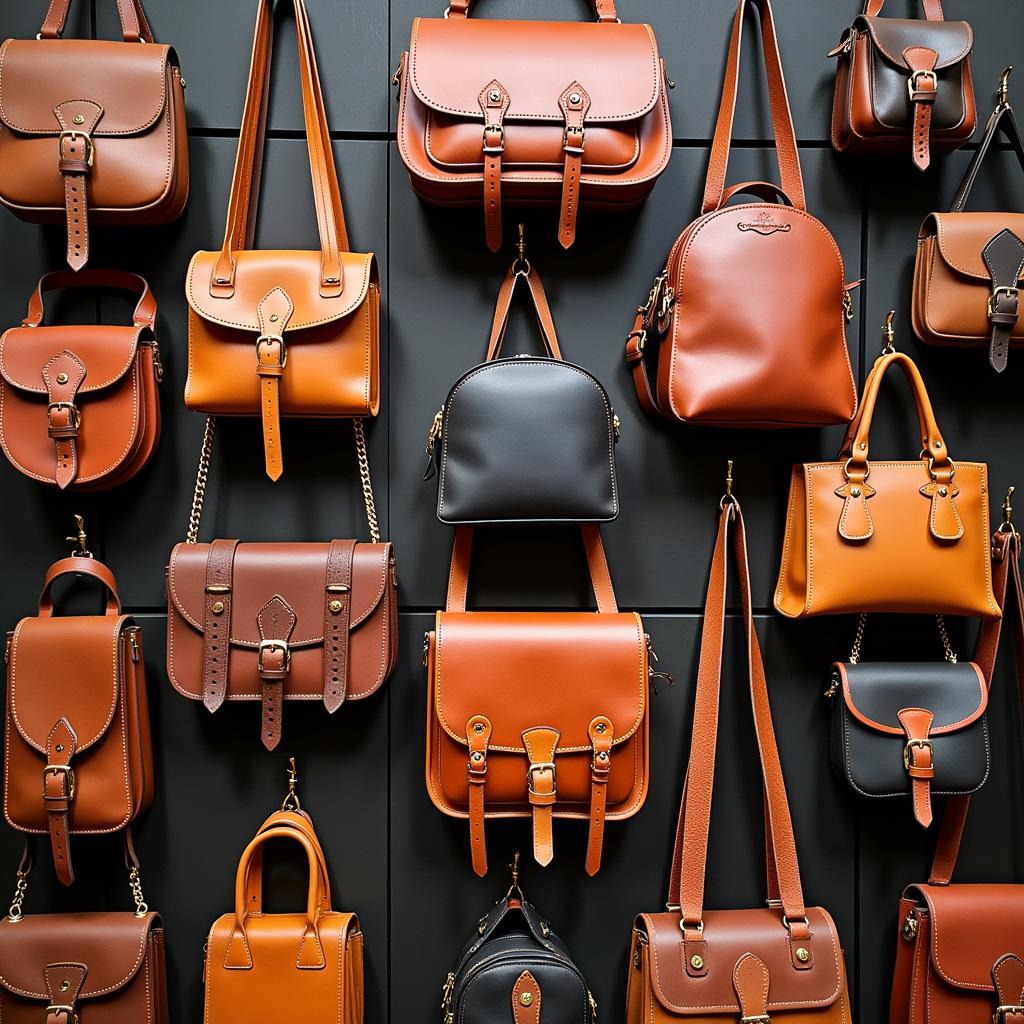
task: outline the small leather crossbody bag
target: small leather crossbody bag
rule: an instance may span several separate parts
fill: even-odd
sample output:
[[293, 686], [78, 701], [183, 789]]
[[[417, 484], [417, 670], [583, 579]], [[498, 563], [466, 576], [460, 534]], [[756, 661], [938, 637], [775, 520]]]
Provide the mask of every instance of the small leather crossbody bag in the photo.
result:
[[189, 186], [188, 150], [183, 82], [174, 48], [155, 42], [140, 0], [117, 0], [123, 40], [61, 39], [71, 0], [51, 0], [41, 30], [34, 40], [7, 39], [0, 48], [0, 201], [25, 221], [66, 224], [68, 265], [77, 271], [89, 261], [91, 224], [153, 227], [177, 219], [186, 205]]
[[488, 818], [532, 818], [534, 858], [544, 866], [553, 860], [553, 817], [589, 820], [586, 871], [593, 876], [600, 868], [605, 819], [626, 819], [637, 812], [645, 800], [649, 775], [648, 642], [639, 614], [618, 612], [598, 526], [581, 526], [598, 612], [489, 612], [465, 611], [473, 527], [457, 527], [445, 610], [437, 612], [435, 628], [424, 637], [424, 661], [428, 669], [426, 785], [432, 801], [445, 815], [468, 820], [473, 869], [480, 877], [487, 872], [485, 823]]
[[999, 373], [1007, 367], [1010, 346], [1024, 342], [1024, 319], [1021, 315], [1020, 290], [1024, 275], [1024, 212], [968, 212], [964, 210], [982, 165], [997, 135], [1005, 136], [1024, 171], [1024, 146], [1007, 91], [1008, 68], [1000, 87], [999, 101], [948, 213], [932, 213], [924, 220], [918, 238], [913, 282], [912, 313], [915, 335], [926, 344], [987, 347], [990, 365]]
[[[160, 438], [161, 414], [158, 386], [163, 374], [155, 331], [157, 302], [143, 277], [118, 271], [87, 270], [45, 274], [30, 298], [25, 320], [0, 336], [0, 445], [11, 464], [29, 478], [65, 489], [106, 490], [133, 478], [151, 459]], [[54, 288], [111, 287], [135, 292], [139, 297], [130, 325], [44, 325], [43, 293]]]
[[[729, 495], [723, 501], [709, 579], [697, 678], [692, 743], [677, 827], [666, 911], [639, 915], [634, 923], [627, 989], [627, 1024], [711, 1024], [716, 1021], [770, 1024], [847, 1024], [851, 1017], [844, 958], [836, 926], [826, 909], [805, 906], [795, 839], [773, 722], [763, 662], [752, 613], [745, 531], [739, 504]], [[706, 910], [704, 897], [721, 695], [722, 652], [730, 547], [737, 567], [749, 664], [749, 688], [764, 788], [767, 904], [755, 909]]]
[[303, 0], [294, 0], [305, 130], [320, 241], [319, 250], [253, 249], [266, 116], [273, 25], [271, 0], [258, 0], [254, 45], [222, 250], [195, 253], [187, 271], [186, 294], [189, 306], [188, 357], [185, 403], [188, 408], [210, 414], [261, 417], [267, 476], [276, 481], [283, 472], [281, 417], [327, 418], [376, 416], [379, 406], [379, 282], [375, 256], [350, 251], [309, 20]]
[[[588, 370], [563, 360], [540, 276], [530, 263], [516, 261], [500, 289], [485, 362], [464, 373], [453, 386], [429, 433], [425, 478], [439, 474], [437, 518], [450, 524], [592, 522], [615, 520], [619, 509], [615, 470], [615, 448], [620, 430], [605, 388]], [[517, 356], [500, 358], [514, 292], [518, 283], [524, 281], [533, 303], [547, 357]]]
[[[792, 618], [834, 613], [895, 612], [991, 617], [1000, 615], [992, 590], [989, 548], [988, 472], [986, 463], [953, 460], [937, 424], [922, 376], [910, 356], [891, 350], [891, 344], [876, 361], [866, 381], [859, 414], [850, 426], [836, 460], [793, 466], [780, 571], [774, 601], [777, 611]], [[907, 376], [916, 404], [920, 429], [920, 457], [907, 461], [869, 461], [869, 435], [879, 390], [887, 371], [895, 365]]]
[[483, 206], [486, 243], [495, 253], [502, 245], [502, 209], [505, 204], [559, 207], [558, 240], [565, 249], [574, 243], [581, 207], [628, 208], [644, 200], [669, 162], [672, 137], [664, 68], [651, 25], [620, 23], [614, 0], [590, 0], [598, 23], [480, 20], [468, 17], [474, 0], [452, 0], [442, 18], [417, 18], [394, 81], [399, 88], [398, 149], [417, 195], [431, 204]]
[[[740, 0], [735, 17], [700, 215], [677, 238], [645, 304], [639, 308], [625, 348], [639, 402], [649, 415], [685, 422], [728, 427], [804, 427], [848, 422], [855, 413], [857, 396], [846, 343], [844, 317], [852, 318], [853, 308], [838, 247], [827, 228], [808, 211], [770, 0]], [[748, 8], [758, 9], [781, 183], [745, 182], [725, 188], [739, 76], [744, 15]], [[728, 205], [735, 195], [749, 194], [755, 201]]]
[[914, 164], [922, 171], [929, 167], [933, 153], [945, 153], [959, 148], [971, 137], [977, 122], [969, 58], [973, 45], [972, 27], [965, 21], [945, 21], [940, 0], [921, 0], [926, 19], [905, 19], [880, 17], [885, 0], [865, 0], [864, 9], [828, 56], [838, 58], [832, 118], [832, 144], [837, 151], [861, 154], [892, 154], [910, 150]]

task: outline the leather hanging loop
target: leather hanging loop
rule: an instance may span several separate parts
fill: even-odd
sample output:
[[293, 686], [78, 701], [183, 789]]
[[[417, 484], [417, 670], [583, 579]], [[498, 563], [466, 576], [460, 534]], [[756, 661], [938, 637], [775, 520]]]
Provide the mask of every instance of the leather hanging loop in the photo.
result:
[[[140, 0], [116, 0], [123, 42], [154, 42], [154, 38], [143, 9]], [[40, 39], [61, 39], [72, 0], [51, 0], [39, 34]]]
[[116, 580], [110, 569], [94, 557], [70, 556], [53, 563], [47, 570], [38, 604], [38, 613], [40, 617], [50, 617], [55, 613], [52, 592], [53, 583], [66, 576], [89, 577], [98, 581], [105, 588], [107, 595], [105, 615], [121, 615], [121, 604]]
[[43, 275], [29, 299], [26, 315], [21, 322], [21, 326], [30, 327], [41, 326], [45, 314], [43, 294], [52, 290], [76, 288], [109, 288], [128, 291], [139, 296], [132, 318], [134, 325], [154, 330], [157, 314], [157, 303], [147, 281], [140, 275], [128, 272], [102, 269], [84, 269], [76, 272], [66, 271], [55, 271]]
[[[589, 0], [599, 23], [617, 23], [619, 20], [614, 0]], [[452, 0], [445, 12], [445, 17], [449, 19], [462, 19], [468, 18], [475, 0]]]
[[542, 281], [536, 269], [527, 262], [525, 270], [517, 269], [518, 263], [509, 270], [498, 292], [485, 361], [499, 358], [508, 328], [512, 303], [519, 280], [526, 282], [546, 351], [551, 358], [562, 359], [553, 318]]
[[[939, 21], [944, 20], [943, 9], [942, 11], [941, 0], [922, 0], [923, 9], [927, 20]], [[886, 0], [866, 0], [863, 15], [871, 17], [879, 16]]]
[[984, 161], [997, 134], [1002, 134], [1012, 147], [1022, 171], [1024, 171], [1024, 145], [1012, 106], [1007, 104], [998, 106], [990, 117], [978, 149], [975, 153], [960, 185], [953, 203], [950, 208], [950, 212], [963, 212]]

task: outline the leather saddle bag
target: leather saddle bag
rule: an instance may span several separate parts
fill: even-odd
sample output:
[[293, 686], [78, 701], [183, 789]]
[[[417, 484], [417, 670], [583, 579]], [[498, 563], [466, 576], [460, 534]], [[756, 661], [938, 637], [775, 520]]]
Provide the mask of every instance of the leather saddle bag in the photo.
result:
[[319, 251], [253, 249], [253, 241], [264, 140], [273, 28], [271, 0], [259, 0], [252, 58], [222, 250], [194, 254], [187, 273], [186, 294], [189, 306], [189, 359], [184, 401], [188, 408], [210, 414], [261, 417], [267, 475], [276, 480], [283, 472], [281, 417], [374, 417], [379, 409], [379, 282], [375, 256], [349, 252], [349, 244], [308, 16], [303, 0], [292, 0], [296, 20], [306, 137], [320, 240]]
[[999, 101], [948, 213], [931, 213], [924, 221], [918, 237], [913, 283], [912, 314], [915, 335], [927, 344], [988, 347], [990, 365], [999, 373], [1006, 369], [1010, 347], [1024, 342], [1024, 319], [1021, 315], [1020, 290], [1024, 275], [1024, 212], [965, 212], [965, 207], [985, 157], [998, 133], [1007, 139], [1024, 171], [1024, 147], [1013, 110], [1008, 101], [1003, 83]]
[[[677, 828], [666, 912], [638, 915], [634, 926], [627, 990], [627, 1024], [711, 1024], [738, 1021], [759, 1024], [844, 1024], [852, 1020], [843, 953], [835, 924], [826, 910], [804, 904], [795, 839], [772, 717], [763, 663], [752, 613], [744, 525], [739, 505], [729, 496], [723, 502], [709, 580], [697, 677], [692, 744]], [[768, 904], [757, 909], [707, 910], [703, 904], [718, 730], [723, 638], [730, 546], [735, 556], [749, 659], [749, 683], [764, 789]]]
[[[18, 327], [8, 329], [0, 339], [0, 445], [11, 464], [27, 477], [65, 489], [106, 490], [133, 478], [153, 456], [160, 437], [161, 415], [158, 386], [163, 376], [156, 334], [156, 301], [143, 277], [118, 271], [88, 270], [45, 274], [31, 296], [26, 317]], [[43, 291], [76, 287], [116, 287], [139, 294], [131, 326], [101, 325], [44, 325]]]
[[61, 39], [71, 0], [51, 0], [41, 29], [35, 40], [6, 40], [0, 48], [0, 201], [24, 221], [67, 224], [67, 263], [74, 270], [82, 269], [89, 259], [90, 224], [153, 226], [177, 219], [186, 205], [189, 183], [184, 87], [174, 48], [155, 43], [140, 0], [116, 0], [122, 31], [122, 41]]
[[[116, 582], [108, 567], [87, 553], [60, 559], [47, 570], [37, 615], [22, 619], [8, 638], [7, 678], [8, 684], [5, 730], [4, 815], [11, 826], [30, 835], [49, 835], [58, 880], [68, 886], [74, 881], [70, 836], [122, 832], [151, 804], [153, 796], [153, 761], [140, 627], [122, 613]], [[107, 591], [104, 615], [55, 615], [52, 592], [54, 584], [65, 577], [90, 578]]]
[[[896, 960], [889, 1024], [1020, 1024], [1024, 1021], [1024, 884], [950, 884], [956, 865], [971, 798], [967, 795], [952, 798], [947, 804], [929, 882], [908, 886], [900, 900]], [[1024, 652], [1024, 623], [1019, 560], [1021, 545], [1019, 534], [1008, 525], [993, 536], [993, 561], [996, 593], [1006, 614], [1007, 583], [1011, 578], [1017, 607], [1014, 623], [1019, 659]], [[1000, 637], [1000, 619], [983, 622], [976, 659], [988, 686], [991, 682]], [[1024, 698], [1024, 675], [1017, 669], [1022, 701]]]
[[480, 877], [487, 872], [485, 823], [488, 818], [532, 818], [534, 858], [544, 866], [553, 860], [553, 817], [589, 820], [586, 871], [593, 876], [600, 868], [605, 819], [625, 819], [636, 813], [645, 801], [649, 774], [648, 646], [640, 616], [618, 612], [598, 527], [583, 526], [583, 535], [598, 612], [466, 612], [466, 598], [473, 527], [457, 527], [446, 608], [436, 614], [435, 629], [424, 638], [424, 659], [428, 672], [426, 785], [432, 801], [445, 815], [468, 820], [473, 869]]
[[[606, 522], [615, 519], [619, 510], [614, 458], [619, 432], [618, 420], [603, 386], [587, 369], [563, 361], [543, 286], [535, 268], [517, 260], [500, 289], [485, 362], [464, 373], [453, 386], [429, 433], [425, 479], [437, 472], [439, 478], [437, 516], [442, 522], [454, 524], [569, 522]], [[499, 358], [515, 289], [523, 280], [532, 299], [547, 357], [517, 356]]]
[[[838, 247], [828, 229], [808, 212], [771, 6], [768, 0], [741, 0], [736, 13], [700, 216], [679, 235], [627, 339], [626, 353], [640, 404], [648, 414], [672, 420], [727, 427], [805, 427], [849, 422], [856, 409], [856, 389], [845, 338], [845, 317], [852, 318], [853, 309]], [[738, 85], [744, 15], [749, 6], [759, 11], [781, 185], [752, 181], [725, 187]], [[731, 198], [746, 193], [757, 201], [729, 206]], [[650, 380], [649, 363], [657, 378]]]
[[885, 0], [865, 0], [864, 9], [828, 56], [838, 58], [832, 118], [832, 144], [837, 151], [864, 154], [892, 154], [910, 150], [914, 164], [922, 171], [929, 167], [933, 153], [945, 153], [959, 148], [972, 136], [977, 122], [969, 58], [973, 45], [972, 27], [965, 21], [945, 22], [940, 0], [921, 0], [926, 19], [904, 19], [880, 17]]
[[[294, 1019], [297, 1008], [310, 1020], [336, 1020], [344, 1024], [361, 1024], [363, 1017], [363, 937], [356, 914], [333, 911], [325, 857], [311, 821], [305, 813], [285, 809], [270, 816], [243, 852], [236, 875], [234, 911], [219, 918], [211, 928], [206, 947], [204, 1024], [232, 1024], [242, 1018], [261, 1024]], [[266, 843], [281, 840], [297, 843], [304, 851], [308, 860], [309, 880], [305, 912], [268, 914], [262, 907], [263, 851]]]
[[503, 204], [559, 206], [558, 240], [565, 249], [574, 243], [580, 207], [624, 208], [638, 204], [647, 196], [670, 160], [672, 137], [664, 68], [651, 25], [619, 23], [614, 0], [590, 0], [599, 21], [581, 24], [469, 19], [473, 0], [452, 0], [443, 18], [415, 18], [410, 43], [394, 79], [399, 88], [398, 147], [416, 193], [430, 204], [483, 206], [486, 243], [493, 252], [501, 248]]
[[[914, 361], [903, 353], [888, 350], [877, 359], [866, 381], [860, 412], [850, 426], [836, 460], [793, 466], [780, 571], [774, 601], [777, 611], [792, 618], [833, 613], [884, 612], [921, 613], [990, 617], [999, 615], [990, 577], [987, 464], [952, 459], [935, 419], [923, 379]], [[869, 461], [869, 435], [879, 390], [888, 368], [897, 366], [908, 379], [917, 408], [921, 451], [918, 459], [903, 461]]]

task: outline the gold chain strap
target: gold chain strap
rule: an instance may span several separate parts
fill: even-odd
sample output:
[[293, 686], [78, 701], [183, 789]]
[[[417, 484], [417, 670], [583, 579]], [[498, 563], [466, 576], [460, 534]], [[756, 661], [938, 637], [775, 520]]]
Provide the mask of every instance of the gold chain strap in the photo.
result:
[[[953, 648], [947, 629], [944, 616], [938, 613], [935, 617], [939, 634], [943, 647], [945, 660], [951, 664], [957, 664], [957, 656]], [[859, 664], [867, 619], [867, 613], [861, 613], [859, 617], [854, 640], [849, 658], [850, 664]]]
[[148, 906], [144, 899], [139, 869], [138, 867], [133, 865], [129, 870], [129, 882], [133, 898], [136, 905], [135, 917], [140, 918], [144, 916], [148, 913]]
[[19, 922], [23, 916], [22, 906], [27, 890], [27, 884], [28, 872], [20, 869], [17, 872], [17, 879], [15, 892], [10, 906], [8, 912], [8, 918], [10, 922], [15, 923]]
[[186, 538], [186, 543], [195, 545], [198, 541], [200, 522], [204, 504], [216, 424], [215, 416], [208, 416], [206, 420], [192, 506]]
[[940, 637], [944, 650], [944, 654], [946, 661], [952, 664], [957, 664], [957, 657], [950, 640], [946, 626], [944, 616], [940, 614], [935, 616]]
[[867, 613], [861, 613], [859, 617], [854, 640], [849, 659], [850, 663], [855, 665], [859, 663], [861, 651], [867, 620]]
[[355, 418], [352, 422], [360, 477], [370, 534], [371, 542], [375, 544], [380, 543], [380, 531], [375, 506], [368, 460], [367, 449], [363, 422], [362, 418]]

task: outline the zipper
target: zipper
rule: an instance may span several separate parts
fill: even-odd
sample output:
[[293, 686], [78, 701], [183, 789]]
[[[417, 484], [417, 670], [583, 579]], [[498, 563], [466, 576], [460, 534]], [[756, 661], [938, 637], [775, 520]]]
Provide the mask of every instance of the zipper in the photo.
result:
[[139, 646], [136, 631], [132, 631], [129, 636], [130, 640], [132, 656], [132, 661], [137, 664], [140, 660]]
[[598, 1017], [598, 1008], [596, 1000], [591, 991], [588, 988], [587, 995], [591, 1017], [591, 1024], [596, 1024]]
[[675, 679], [671, 674], [661, 671], [656, 670], [653, 666], [659, 663], [659, 658], [654, 648], [652, 640], [649, 634], [645, 632], [644, 634], [648, 656], [648, 669], [649, 685], [654, 696], [658, 696], [657, 680], [661, 679], [670, 687], [674, 687], [675, 683]]
[[635, 970], [640, 970], [642, 965], [642, 946], [646, 944], [646, 939], [643, 934], [638, 932], [634, 946], [633, 957], [633, 962]]
[[450, 1024], [454, 1019], [450, 1005], [452, 992], [455, 984], [455, 974], [449, 971], [442, 992], [441, 1008], [444, 1012], [444, 1020], [445, 1024]]
[[441, 435], [443, 427], [444, 408], [442, 407], [436, 413], [429, 429], [425, 451], [427, 458], [423, 476], [424, 480], [433, 475], [436, 445]]
[[400, 62], [391, 79], [391, 85], [396, 88], [400, 86], [405, 66], [406, 55], [404, 52], [400, 58]]
[[431, 634], [429, 631], [424, 633], [421, 658], [422, 663], [425, 668], [428, 665], [431, 640]]
[[851, 51], [853, 43], [853, 34], [851, 30], [844, 40], [827, 54], [827, 58], [833, 58], [847, 54]]
[[840, 677], [838, 672], [833, 672], [831, 684], [828, 689], [824, 694], [824, 697], [830, 700], [833, 700], [840, 687]]
[[613, 412], [613, 426], [614, 440], [617, 444], [621, 437], [621, 421], [619, 416]]
[[162, 382], [164, 375], [164, 371], [159, 344], [154, 337], [150, 343], [152, 351], [155, 378], [158, 383]]
[[918, 910], [912, 910], [907, 916], [903, 923], [901, 930], [901, 934], [903, 939], [909, 942], [914, 942], [917, 937], [919, 926]]

